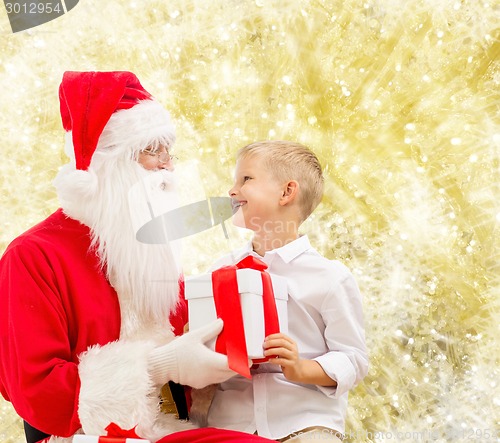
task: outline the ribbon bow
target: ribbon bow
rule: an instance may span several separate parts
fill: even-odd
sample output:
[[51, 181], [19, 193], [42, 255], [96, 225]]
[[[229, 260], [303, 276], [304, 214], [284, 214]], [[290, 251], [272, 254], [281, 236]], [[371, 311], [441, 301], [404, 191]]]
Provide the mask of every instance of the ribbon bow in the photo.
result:
[[[248, 268], [260, 271], [262, 280], [263, 292], [263, 309], [265, 325], [265, 336], [279, 332], [279, 324], [271, 278], [269, 274], [265, 271], [268, 266], [260, 260], [252, 256], [248, 256], [235, 265], [222, 267], [212, 273], [212, 285], [217, 316], [224, 320], [224, 328], [217, 338], [215, 350], [220, 353], [227, 355], [229, 367], [236, 372], [247, 378], [251, 378], [248, 360], [240, 298], [238, 288], [236, 271], [239, 269]], [[258, 362], [265, 362], [268, 358], [258, 359]]]
[[136, 425], [134, 428], [127, 430], [121, 428], [120, 426], [113, 422], [112, 422], [105, 428], [108, 437], [112, 438], [121, 439], [118, 441], [123, 441], [123, 438], [132, 438], [139, 439], [140, 437], [135, 433]]

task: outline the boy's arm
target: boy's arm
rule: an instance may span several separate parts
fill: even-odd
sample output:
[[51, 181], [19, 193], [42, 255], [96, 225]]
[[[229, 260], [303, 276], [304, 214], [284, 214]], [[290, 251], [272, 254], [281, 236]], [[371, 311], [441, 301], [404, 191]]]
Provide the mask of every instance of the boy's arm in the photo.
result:
[[352, 275], [347, 270], [345, 276], [333, 286], [325, 298], [320, 310], [325, 324], [324, 339], [330, 351], [312, 360], [300, 359], [298, 347], [293, 340], [283, 334], [276, 334], [268, 337], [264, 343], [265, 355], [278, 358], [271, 358], [268, 362], [280, 365], [286, 378], [291, 381], [317, 385], [326, 395], [338, 397], [347, 392], [364, 378], [368, 370], [368, 361], [364, 335], [363, 317], [360, 292]]
[[347, 392], [361, 381], [366, 375], [368, 371], [368, 358], [365, 340], [362, 302], [362, 298], [356, 282], [351, 273], [347, 269], [344, 276], [331, 290], [325, 299], [320, 311], [325, 323], [324, 337], [329, 350], [331, 351], [314, 359], [320, 364], [327, 375], [338, 382], [334, 392], [322, 389], [325, 394], [337, 397]]
[[337, 382], [328, 376], [320, 364], [314, 360], [302, 359], [299, 357], [298, 348], [295, 342], [289, 337], [281, 333], [267, 336], [264, 343], [264, 355], [269, 358], [268, 363], [280, 365], [283, 373], [288, 380], [299, 383], [310, 384], [314, 384], [320, 386], [333, 387], [337, 387]]

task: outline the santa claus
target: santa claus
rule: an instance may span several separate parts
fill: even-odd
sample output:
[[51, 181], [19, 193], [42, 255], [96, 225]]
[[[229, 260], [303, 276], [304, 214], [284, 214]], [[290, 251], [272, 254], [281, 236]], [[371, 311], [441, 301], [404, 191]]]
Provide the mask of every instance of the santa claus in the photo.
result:
[[179, 302], [179, 265], [175, 250], [168, 244], [145, 244], [137, 241], [130, 214], [140, 210], [144, 202], [129, 199], [129, 190], [140, 181], [152, 176], [166, 202], [170, 201], [174, 187], [172, 147], [176, 137], [169, 113], [144, 89], [135, 75], [129, 72], [65, 72], [60, 88], [61, 117], [66, 132], [66, 151], [71, 161], [60, 170], [54, 181], [62, 208], [11, 242], [0, 261], [0, 391], [26, 423], [28, 441], [70, 442], [75, 434], [106, 435], [110, 429], [129, 430], [131, 435], [152, 441], [213, 442], [266, 441], [257, 436], [215, 429], [189, 430], [190, 424], [162, 411], [159, 405], [161, 388], [168, 382], [199, 388], [226, 380], [234, 374], [228, 367], [227, 357], [211, 350], [204, 344], [219, 334], [223, 326], [221, 319], [204, 328], [175, 337], [173, 323], [180, 334], [185, 321]]

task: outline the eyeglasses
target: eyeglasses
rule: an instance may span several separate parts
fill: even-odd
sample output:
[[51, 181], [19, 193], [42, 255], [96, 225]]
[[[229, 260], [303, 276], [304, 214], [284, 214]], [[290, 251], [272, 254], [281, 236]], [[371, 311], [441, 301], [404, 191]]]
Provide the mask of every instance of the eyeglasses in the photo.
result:
[[165, 164], [169, 162], [170, 161], [177, 160], [177, 156], [171, 155], [168, 151], [160, 152], [154, 151], [150, 149], [146, 149], [141, 151], [143, 153], [149, 156], [156, 157], [159, 163]]

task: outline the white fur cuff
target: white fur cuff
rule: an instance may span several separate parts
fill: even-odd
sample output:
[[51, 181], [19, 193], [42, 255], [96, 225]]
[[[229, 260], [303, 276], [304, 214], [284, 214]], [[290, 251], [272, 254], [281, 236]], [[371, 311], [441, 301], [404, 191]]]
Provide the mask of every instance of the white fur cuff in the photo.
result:
[[124, 429], [130, 429], [139, 424], [137, 431], [140, 435], [147, 434], [154, 424], [158, 411], [158, 392], [154, 392], [154, 386], [149, 375], [147, 365], [148, 355], [153, 347], [153, 343], [141, 341], [134, 342], [116, 341], [101, 347], [97, 346], [91, 348], [80, 357], [79, 372], [81, 383], [79, 402], [79, 417], [81, 421], [83, 430], [86, 434], [105, 435], [105, 427], [114, 422]]

